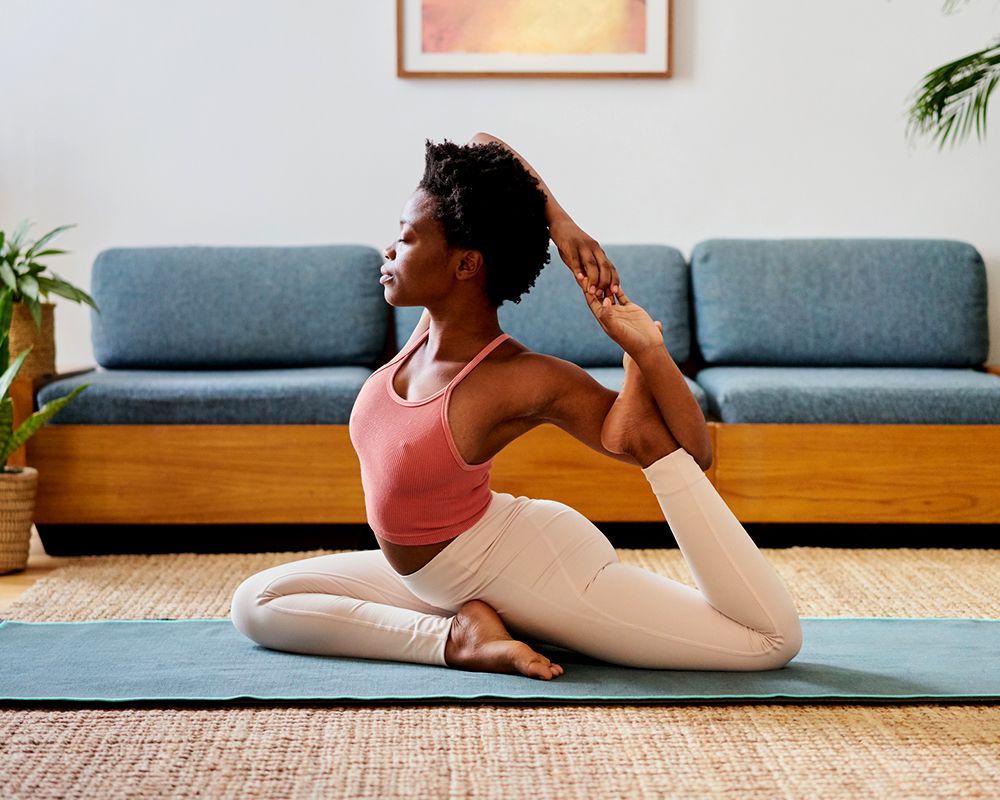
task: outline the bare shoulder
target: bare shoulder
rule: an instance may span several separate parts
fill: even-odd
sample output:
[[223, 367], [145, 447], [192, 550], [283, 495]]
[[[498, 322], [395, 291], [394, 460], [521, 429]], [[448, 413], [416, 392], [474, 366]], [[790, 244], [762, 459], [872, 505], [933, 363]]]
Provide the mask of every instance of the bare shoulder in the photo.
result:
[[555, 356], [534, 352], [512, 339], [502, 345], [490, 373], [490, 380], [480, 384], [480, 410], [484, 405], [493, 411], [490, 425], [488, 453], [495, 454], [510, 442], [539, 425], [550, 424], [563, 430], [598, 453], [631, 465], [636, 463], [632, 456], [607, 450], [602, 441], [604, 423], [619, 394], [604, 386], [577, 364]]
[[511, 415], [543, 422], [556, 422], [581, 405], [609, 405], [618, 394], [604, 386], [577, 364], [558, 357], [533, 351], [512, 339], [508, 342], [516, 346], [507, 350], [507, 357], [498, 363], [505, 374], [504, 384], [510, 388], [508, 394], [514, 406]]

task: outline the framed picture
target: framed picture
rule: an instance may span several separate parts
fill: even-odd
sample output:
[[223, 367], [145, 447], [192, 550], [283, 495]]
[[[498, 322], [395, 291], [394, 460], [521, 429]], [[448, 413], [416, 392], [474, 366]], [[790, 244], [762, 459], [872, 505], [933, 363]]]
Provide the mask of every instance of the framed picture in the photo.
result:
[[397, 76], [402, 77], [549, 77], [579, 78], [670, 77], [672, 64], [671, 30], [672, 20], [671, 0], [397, 0]]

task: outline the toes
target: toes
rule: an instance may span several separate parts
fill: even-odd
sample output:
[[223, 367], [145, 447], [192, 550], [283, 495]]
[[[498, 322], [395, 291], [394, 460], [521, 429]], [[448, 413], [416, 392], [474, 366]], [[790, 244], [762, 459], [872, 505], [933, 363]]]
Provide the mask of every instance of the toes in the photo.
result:
[[563, 672], [562, 668], [540, 654], [536, 654], [536, 656], [528, 663], [527, 668], [531, 676], [545, 680], [549, 680], [562, 674]]

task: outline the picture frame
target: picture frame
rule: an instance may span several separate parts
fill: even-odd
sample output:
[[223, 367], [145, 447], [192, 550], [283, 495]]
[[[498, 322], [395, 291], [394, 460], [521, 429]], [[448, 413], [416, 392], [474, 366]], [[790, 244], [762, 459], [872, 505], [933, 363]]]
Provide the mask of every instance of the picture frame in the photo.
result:
[[527, 78], [667, 78], [672, 76], [672, 0], [397, 0], [397, 76], [401, 78], [486, 77]]

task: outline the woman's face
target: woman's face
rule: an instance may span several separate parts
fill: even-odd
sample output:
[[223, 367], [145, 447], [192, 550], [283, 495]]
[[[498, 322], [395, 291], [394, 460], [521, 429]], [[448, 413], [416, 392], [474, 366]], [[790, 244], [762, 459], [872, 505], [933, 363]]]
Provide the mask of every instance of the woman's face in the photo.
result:
[[440, 223], [432, 217], [433, 199], [421, 190], [417, 190], [408, 199], [402, 209], [398, 237], [382, 252], [387, 262], [382, 266], [380, 282], [386, 291], [386, 299], [394, 306], [426, 305], [426, 299], [445, 294], [451, 289], [449, 249]]

